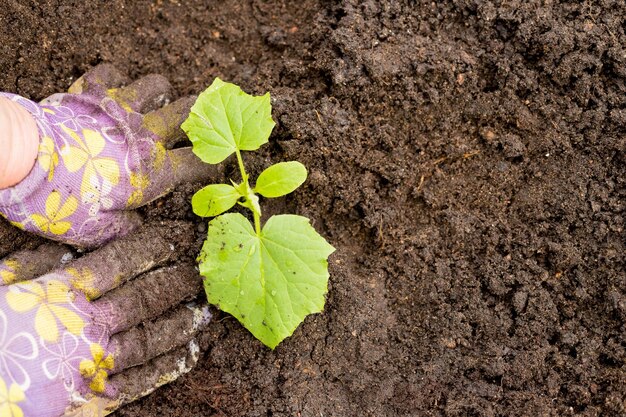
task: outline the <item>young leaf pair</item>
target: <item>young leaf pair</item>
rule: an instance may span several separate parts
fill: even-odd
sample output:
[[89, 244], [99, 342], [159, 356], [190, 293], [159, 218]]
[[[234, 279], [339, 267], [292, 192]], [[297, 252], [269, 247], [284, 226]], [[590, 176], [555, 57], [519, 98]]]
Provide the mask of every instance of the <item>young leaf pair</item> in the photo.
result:
[[[269, 93], [256, 97], [244, 93], [238, 86], [216, 79], [212, 85], [199, 96], [182, 128], [192, 141], [194, 153], [206, 163], [218, 164], [234, 153], [237, 158], [241, 179], [240, 183], [210, 185], [197, 192], [191, 201], [195, 214], [205, 217], [219, 216], [209, 222], [208, 235], [199, 257], [201, 274], [205, 277], [204, 284], [209, 302], [234, 316], [257, 338], [272, 349], [292, 333], [307, 315], [323, 310], [329, 277], [327, 258], [335, 249], [311, 227], [308, 218], [292, 215], [274, 215], [261, 227], [261, 209], [258, 195], [269, 198], [279, 197], [294, 191], [306, 180], [307, 170], [300, 162], [281, 162], [269, 167], [261, 173], [252, 188], [240, 151], [254, 151], [267, 142], [275, 123], [272, 119]], [[254, 228], [244, 216], [238, 213], [222, 214], [238, 203], [252, 211]]]
[[[252, 191], [253, 192], [267, 198], [281, 197], [292, 192], [305, 182], [307, 175], [307, 170], [300, 162], [293, 161], [278, 163], [269, 167], [260, 174]], [[195, 194], [192, 199], [192, 207], [195, 214], [202, 217], [211, 217], [219, 215], [233, 207], [238, 202], [243, 205], [239, 200], [252, 198], [245, 183], [237, 184], [232, 185], [224, 184], [214, 184], [206, 186]]]

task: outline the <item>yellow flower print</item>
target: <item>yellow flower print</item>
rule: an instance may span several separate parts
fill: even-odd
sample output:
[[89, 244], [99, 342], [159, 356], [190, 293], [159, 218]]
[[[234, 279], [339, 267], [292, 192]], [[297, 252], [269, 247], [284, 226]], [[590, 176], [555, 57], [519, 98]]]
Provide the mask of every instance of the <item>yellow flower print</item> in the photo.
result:
[[129, 198], [127, 203], [127, 207], [131, 208], [139, 206], [143, 201], [143, 192], [150, 184], [149, 176], [138, 173], [131, 173], [129, 179], [131, 185], [134, 189]]
[[53, 179], [55, 169], [59, 162], [59, 156], [56, 151], [55, 146], [53, 141], [50, 137], [46, 136], [42, 140], [39, 149], [38, 162], [42, 169], [48, 172], [48, 180], [50, 183]]
[[84, 140], [75, 132], [62, 125], [62, 129], [75, 141], [78, 146], [66, 146], [62, 149], [61, 154], [66, 167], [72, 173], [76, 172], [84, 168], [83, 176], [81, 186], [81, 195], [84, 196], [90, 194], [99, 196], [99, 192], [93, 184], [100, 184], [99, 177], [113, 185], [118, 184], [120, 175], [118, 163], [112, 158], [104, 157], [100, 156], [105, 147], [105, 140], [100, 133], [93, 130], [85, 129], [82, 132]]
[[31, 219], [39, 229], [45, 233], [49, 232], [56, 235], [64, 235], [72, 226], [71, 222], [63, 220], [72, 215], [78, 209], [78, 201], [75, 197], [69, 196], [62, 204], [61, 200], [62, 198], [60, 192], [54, 191], [46, 198], [45, 215], [39, 214], [35, 214], [31, 215]]
[[20, 266], [19, 262], [12, 260], [6, 260], [0, 264], [0, 278], [5, 285], [8, 285], [16, 282], [16, 274], [17, 270]]
[[52, 280], [44, 285], [34, 282], [27, 282], [14, 285], [6, 295], [7, 302], [12, 309], [20, 314], [37, 308], [35, 319], [35, 328], [39, 336], [49, 342], [56, 342], [59, 337], [58, 322], [74, 335], [80, 335], [85, 325], [83, 319], [75, 312], [67, 308], [67, 304], [73, 300], [74, 296], [68, 286], [59, 281]]
[[93, 271], [87, 268], [84, 268], [80, 271], [75, 268], [67, 268], [66, 271], [71, 277], [70, 280], [71, 285], [85, 294], [90, 301], [98, 298], [101, 294], [100, 290], [96, 288], [95, 281], [95, 277]]
[[93, 391], [97, 393], [101, 393], [105, 391], [108, 374], [108, 370], [112, 370], [114, 366], [114, 359], [111, 354], [107, 355], [102, 346], [96, 343], [90, 345], [90, 349], [93, 360], [85, 359], [81, 361], [79, 368], [81, 375], [86, 378], [91, 379], [90, 388]]
[[10, 387], [7, 387], [6, 383], [2, 377], [0, 377], [0, 417], [23, 417], [24, 415], [22, 410], [18, 404], [19, 403], [25, 400], [25, 395], [19, 385], [12, 383]]

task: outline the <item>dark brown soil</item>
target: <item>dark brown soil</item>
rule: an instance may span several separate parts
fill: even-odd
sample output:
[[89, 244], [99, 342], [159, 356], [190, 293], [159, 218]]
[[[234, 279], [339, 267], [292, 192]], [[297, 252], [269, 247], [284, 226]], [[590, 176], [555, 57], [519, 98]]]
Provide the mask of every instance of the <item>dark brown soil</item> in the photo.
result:
[[[198, 368], [175, 383], [118, 412], [116, 416], [626, 416], [626, 289], [624, 216], [626, 201], [626, 5], [623, 0], [447, 0], [283, 1], [132, 0], [3, 0], [0, 10], [0, 88], [36, 99], [63, 89], [90, 66], [107, 60], [135, 77], [157, 71], [169, 77], [180, 95], [199, 92], [217, 76], [237, 83], [252, 93], [272, 92], [277, 128], [264, 152], [249, 159], [255, 173], [272, 161], [298, 159], [310, 168], [310, 180], [293, 198], [270, 204], [268, 211], [297, 213], [311, 217], [316, 227], [339, 250], [331, 259], [331, 285], [326, 312], [312, 317], [274, 352], [262, 347], [233, 319], [221, 313], [204, 336], [208, 346]], [[186, 187], [146, 209], [147, 217], [193, 219], [187, 204], [194, 187]], [[7, 236], [2, 225], [1, 251], [34, 243], [20, 234]], [[198, 221], [199, 240], [206, 227]]]

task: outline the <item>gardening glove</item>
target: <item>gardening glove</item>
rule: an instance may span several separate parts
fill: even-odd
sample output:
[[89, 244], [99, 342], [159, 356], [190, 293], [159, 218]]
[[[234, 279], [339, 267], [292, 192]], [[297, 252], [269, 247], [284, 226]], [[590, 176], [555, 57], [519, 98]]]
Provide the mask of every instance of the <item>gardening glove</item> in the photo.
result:
[[[196, 335], [211, 320], [207, 307], [181, 303], [193, 298], [201, 291], [201, 281], [194, 267], [170, 264], [192, 248], [194, 236], [191, 225], [179, 222], [167, 222], [159, 225], [142, 227], [138, 231], [71, 262], [72, 255], [66, 247], [49, 244], [37, 250], [18, 253], [0, 263], [0, 417], [103, 416], [173, 380], [191, 369], [198, 359], [199, 351]], [[56, 266], [52, 273], [47, 269]]]
[[[204, 180], [217, 176], [216, 168], [203, 163], [193, 155], [190, 147], [168, 150], [185, 136], [179, 126], [186, 118], [195, 98], [187, 97], [161, 108], [169, 99], [171, 86], [163, 76], [149, 75], [126, 86], [126, 79], [111, 65], [101, 64], [85, 74], [70, 87], [69, 92], [52, 95], [38, 104], [25, 98], [10, 93], [0, 93], [0, 100], [9, 110], [6, 117], [10, 133], [17, 128], [27, 130], [29, 117], [31, 125], [36, 126], [39, 144], [35, 164], [25, 178], [16, 184], [0, 190], [0, 213], [16, 226], [51, 239], [83, 247], [96, 247], [116, 237], [124, 235], [141, 223], [140, 215], [133, 210], [165, 194], [180, 183]], [[13, 146], [9, 151], [16, 152]]]

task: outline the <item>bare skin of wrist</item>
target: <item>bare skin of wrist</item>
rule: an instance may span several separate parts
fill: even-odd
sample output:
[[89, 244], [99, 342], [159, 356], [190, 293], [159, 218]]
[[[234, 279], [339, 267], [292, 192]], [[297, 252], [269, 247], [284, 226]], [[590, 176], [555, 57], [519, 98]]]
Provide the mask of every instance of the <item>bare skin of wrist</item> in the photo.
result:
[[25, 178], [32, 169], [37, 158], [40, 138], [36, 122], [30, 113], [21, 106], [3, 97], [0, 97], [0, 189], [8, 188], [17, 184]]

